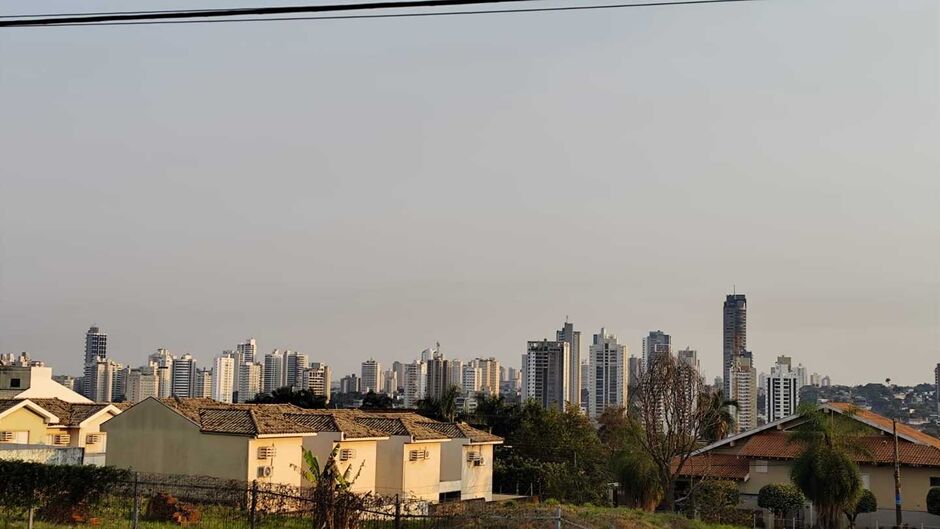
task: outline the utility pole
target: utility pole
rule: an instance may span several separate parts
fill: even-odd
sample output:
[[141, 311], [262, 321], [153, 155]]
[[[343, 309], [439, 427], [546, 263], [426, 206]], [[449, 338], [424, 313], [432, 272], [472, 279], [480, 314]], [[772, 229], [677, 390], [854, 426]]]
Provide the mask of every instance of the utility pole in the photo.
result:
[[900, 474], [899, 451], [897, 428], [897, 419], [892, 419], [894, 442], [894, 471], [895, 493], [896, 527], [899, 529], [902, 527], [902, 510], [901, 495]]

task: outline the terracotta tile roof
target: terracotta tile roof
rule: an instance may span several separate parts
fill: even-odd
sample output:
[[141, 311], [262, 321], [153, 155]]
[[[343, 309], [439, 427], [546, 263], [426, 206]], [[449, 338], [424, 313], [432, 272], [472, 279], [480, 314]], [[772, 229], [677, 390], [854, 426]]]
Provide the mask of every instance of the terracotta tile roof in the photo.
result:
[[[716, 479], [744, 480], [748, 477], [750, 463], [749, 459], [731, 454], [708, 453], [691, 457], [687, 460], [680, 474], [684, 477], [697, 478], [708, 477]], [[678, 465], [674, 462], [673, 469]]]
[[451, 439], [450, 437], [424, 425], [431, 421], [427, 418], [412, 412], [401, 413], [359, 412], [355, 417], [356, 422], [377, 430], [384, 432], [388, 435], [395, 435], [410, 436], [414, 441], [423, 440]]
[[285, 417], [285, 412], [292, 412], [298, 408], [288, 405], [266, 404], [226, 404], [203, 398], [184, 399], [178, 398], [168, 398], [159, 400], [171, 409], [198, 425], [203, 432], [242, 435], [267, 435], [312, 433], [311, 430]]
[[[834, 402], [826, 403], [826, 405], [844, 413], [850, 413], [854, 412], [854, 417], [864, 422], [874, 426], [886, 432], [892, 432], [892, 420], [869, 410], [862, 409], [850, 403]], [[940, 439], [920, 431], [908, 425], [901, 423], [897, 423], [897, 429], [899, 436], [906, 437], [919, 444], [928, 445], [940, 450]]]
[[22, 400], [16, 399], [0, 399], [0, 413], [7, 410], [18, 404]]
[[421, 424], [453, 439], [464, 438], [468, 439], [473, 443], [503, 442], [502, 438], [485, 431], [477, 429], [464, 422], [447, 423], [441, 422], [426, 422]]
[[109, 406], [109, 403], [72, 403], [61, 400], [57, 398], [31, 398], [28, 399], [59, 418], [58, 425], [72, 427], [76, 427], [86, 420]]
[[[758, 434], [750, 437], [738, 453], [739, 457], [778, 459], [792, 459], [798, 456], [803, 448], [800, 444], [789, 442], [789, 435], [781, 432], [769, 432]], [[894, 460], [894, 447], [892, 437], [884, 435], [875, 435], [871, 436], [860, 436], [852, 442], [863, 448], [872, 455], [868, 456], [855, 456], [857, 463], [881, 464], [892, 465]], [[940, 450], [931, 446], [919, 445], [902, 439], [899, 443], [899, 458], [902, 465], [915, 466], [931, 466], [940, 467]]]
[[307, 410], [299, 408], [285, 415], [291, 420], [315, 431], [342, 432], [345, 438], [354, 439], [388, 437], [383, 431], [359, 423], [355, 418], [361, 413], [356, 410]]

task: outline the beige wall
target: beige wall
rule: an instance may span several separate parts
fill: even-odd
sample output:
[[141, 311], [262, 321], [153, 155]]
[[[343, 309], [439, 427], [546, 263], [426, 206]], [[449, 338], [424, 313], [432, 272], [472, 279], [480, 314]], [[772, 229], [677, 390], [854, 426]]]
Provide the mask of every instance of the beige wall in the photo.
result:
[[[248, 463], [247, 474], [243, 479], [248, 481], [257, 480], [262, 483], [268, 483], [295, 486], [300, 486], [302, 479], [300, 471], [303, 466], [301, 445], [303, 438], [299, 437], [290, 437], [286, 438], [264, 438], [248, 440]], [[262, 459], [258, 458], [260, 447], [275, 447], [275, 454], [272, 458]], [[259, 476], [258, 468], [271, 466], [271, 474], [267, 477]]]
[[377, 442], [373, 440], [352, 440], [340, 441], [341, 436], [340, 432], [320, 432], [314, 437], [305, 438], [304, 447], [311, 451], [317, 458], [321, 465], [326, 461], [334, 447], [338, 444], [340, 450], [349, 449], [354, 451], [354, 457], [347, 461], [337, 461], [340, 471], [344, 473], [348, 467], [352, 478], [358, 476], [351, 487], [352, 491], [361, 493], [376, 492], [377, 450]]
[[46, 426], [44, 418], [33, 411], [25, 408], [20, 408], [0, 418], [0, 431], [9, 431], [18, 432], [27, 431], [27, 444], [46, 444]]
[[[402, 467], [402, 490], [405, 496], [436, 502], [439, 500], [441, 475], [442, 456], [442, 442], [423, 442], [421, 443], [404, 443], [399, 463]], [[429, 456], [426, 460], [410, 461], [410, 450], [428, 450]]]
[[211, 476], [226, 479], [245, 480], [248, 475], [248, 437], [201, 434], [198, 426], [177, 414], [156, 400], [148, 399], [123, 412], [103, 424], [100, 429], [108, 434], [107, 464], [144, 472]]
[[[462, 470], [462, 478], [461, 500], [483, 498], [487, 501], [492, 501], [493, 455], [493, 445], [488, 444], [482, 445], [467, 444], [462, 446], [461, 462]], [[468, 462], [468, 452], [478, 452], [482, 455], [484, 463], [478, 466]], [[451, 443], [457, 444], [453, 440]]]
[[388, 496], [402, 493], [403, 478], [402, 474], [403, 468], [402, 459], [403, 447], [410, 437], [404, 436], [392, 436], [387, 440], [377, 441], [376, 454], [376, 494]]

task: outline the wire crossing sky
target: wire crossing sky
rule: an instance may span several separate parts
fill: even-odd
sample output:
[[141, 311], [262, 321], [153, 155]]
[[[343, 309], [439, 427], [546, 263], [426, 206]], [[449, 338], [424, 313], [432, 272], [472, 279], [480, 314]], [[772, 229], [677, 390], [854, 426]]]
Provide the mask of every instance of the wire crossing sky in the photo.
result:
[[[63, 373], [79, 374], [85, 330], [94, 322], [107, 332], [115, 360], [137, 366], [158, 347], [194, 354], [201, 364], [252, 335], [262, 351], [290, 348], [332, 365], [337, 377], [356, 370], [363, 359], [410, 360], [438, 340], [449, 357], [493, 356], [516, 367], [527, 340], [552, 337], [567, 316], [589, 340], [603, 325], [639, 356], [642, 337], [658, 328], [672, 335], [675, 347], [696, 347], [708, 377], [721, 373], [721, 303], [732, 288], [748, 296], [748, 346], [763, 371], [782, 353], [841, 384], [891, 379], [903, 384], [929, 381], [940, 354], [940, 148], [938, 4], [931, 0], [772, 0], [665, 8], [586, 10], [511, 16], [416, 17], [315, 24], [195, 24], [0, 30], [0, 146], [0, 352], [28, 351]], [[126, 11], [124, 1], [9, 1], [0, 14]], [[139, 10], [191, 9], [191, 1], [136, 2]], [[246, 2], [201, 2], [199, 8], [252, 7]]]

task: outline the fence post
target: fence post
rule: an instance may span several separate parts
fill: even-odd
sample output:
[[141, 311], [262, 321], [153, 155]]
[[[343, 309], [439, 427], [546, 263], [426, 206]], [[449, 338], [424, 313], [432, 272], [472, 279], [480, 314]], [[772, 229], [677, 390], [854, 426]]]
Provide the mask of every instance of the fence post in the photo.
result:
[[139, 523], [140, 500], [139, 485], [139, 473], [134, 471], [133, 494], [132, 519], [132, 529], [138, 529]]
[[253, 480], [251, 490], [250, 508], [249, 515], [249, 525], [250, 529], [256, 529], [257, 498], [258, 492], [258, 485], [257, 480]]
[[33, 529], [34, 515], [34, 507], [30, 506], [29, 510], [28, 511], [28, 529]]
[[556, 508], [556, 514], [555, 518], [556, 524], [556, 529], [562, 529], [562, 511], [560, 506], [559, 506], [557, 507]]
[[395, 508], [394, 515], [395, 513], [394, 522], [394, 529], [401, 529], [402, 525], [401, 508], [401, 504], [400, 495], [396, 493], [395, 500]]

